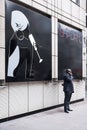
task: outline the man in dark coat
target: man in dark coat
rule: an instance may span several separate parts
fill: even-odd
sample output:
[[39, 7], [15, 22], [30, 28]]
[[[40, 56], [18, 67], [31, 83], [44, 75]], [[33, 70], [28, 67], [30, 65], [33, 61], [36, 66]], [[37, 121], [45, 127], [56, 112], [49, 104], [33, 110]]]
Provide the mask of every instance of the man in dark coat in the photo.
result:
[[69, 113], [69, 111], [72, 111], [69, 106], [71, 97], [72, 95], [73, 92], [74, 94], [74, 89], [72, 81], [73, 79], [72, 73], [71, 69], [66, 69], [63, 79], [64, 79], [63, 87], [64, 86], [63, 90], [65, 95], [64, 102], [64, 112]]

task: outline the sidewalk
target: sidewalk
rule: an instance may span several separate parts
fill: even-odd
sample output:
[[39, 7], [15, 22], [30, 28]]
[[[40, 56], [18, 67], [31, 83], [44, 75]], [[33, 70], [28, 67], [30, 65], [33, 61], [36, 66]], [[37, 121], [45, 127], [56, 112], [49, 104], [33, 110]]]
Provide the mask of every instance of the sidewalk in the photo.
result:
[[64, 113], [63, 111], [63, 107], [61, 107], [47, 111], [43, 112], [28, 116], [13, 120], [5, 122], [0, 124], [0, 130], [87, 130], [87, 100], [73, 104], [71, 104], [71, 108], [74, 110], [68, 114], [69, 113]]

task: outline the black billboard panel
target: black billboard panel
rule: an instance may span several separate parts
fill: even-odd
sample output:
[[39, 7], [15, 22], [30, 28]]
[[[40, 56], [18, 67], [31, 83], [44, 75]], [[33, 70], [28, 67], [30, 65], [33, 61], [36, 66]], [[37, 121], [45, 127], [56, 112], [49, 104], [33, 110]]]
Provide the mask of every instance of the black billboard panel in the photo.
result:
[[30, 7], [24, 6], [13, 2], [9, 0], [7, 0], [6, 3], [6, 17], [5, 21], [6, 25], [6, 81], [8, 82], [27, 81], [35, 81], [50, 80], [51, 78], [51, 18], [45, 14], [42, 13], [37, 11]]
[[66, 25], [60, 22], [58, 22], [58, 79], [61, 80], [62, 80], [63, 76], [62, 75], [65, 69], [69, 68], [72, 69], [73, 74], [75, 79], [81, 79], [82, 77], [82, 33], [81, 31], [77, 29]]

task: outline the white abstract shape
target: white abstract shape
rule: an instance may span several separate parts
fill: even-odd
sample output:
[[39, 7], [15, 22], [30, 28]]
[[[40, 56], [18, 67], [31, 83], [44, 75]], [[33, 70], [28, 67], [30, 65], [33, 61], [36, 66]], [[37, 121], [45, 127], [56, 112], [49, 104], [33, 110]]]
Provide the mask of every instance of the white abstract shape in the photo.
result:
[[34, 38], [32, 34], [30, 34], [29, 37], [30, 41], [32, 45], [33, 47], [34, 45], [35, 52], [37, 50], [36, 43]]
[[9, 58], [8, 65], [8, 69], [7, 76], [14, 77], [13, 73], [16, 67], [18, 66], [20, 58], [19, 47], [17, 46], [12, 54]]
[[42, 59], [40, 59], [39, 62], [40, 63], [44, 60]]
[[35, 40], [32, 34], [30, 34], [29, 37], [30, 41], [36, 52], [39, 59], [39, 63], [40, 63], [44, 60], [43, 59], [42, 60], [39, 54], [37, 49]]
[[19, 30], [22, 31], [26, 29], [27, 27], [28, 24], [29, 26], [29, 22], [25, 15], [20, 11], [16, 10], [14, 11], [12, 11], [11, 20], [11, 25], [14, 31], [15, 32]]

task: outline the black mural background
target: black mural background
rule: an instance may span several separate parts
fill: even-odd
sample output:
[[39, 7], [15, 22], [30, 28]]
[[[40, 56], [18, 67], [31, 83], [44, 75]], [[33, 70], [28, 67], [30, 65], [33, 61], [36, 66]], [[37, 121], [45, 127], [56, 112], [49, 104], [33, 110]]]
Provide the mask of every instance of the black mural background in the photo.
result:
[[58, 24], [58, 61], [59, 59], [58, 64], [58, 79], [61, 80], [63, 79], [63, 73], [65, 69], [70, 68], [71, 68], [75, 79], [81, 79], [82, 77], [82, 32], [72, 27], [66, 25], [60, 22]]
[[[25, 81], [36, 81], [47, 80], [51, 80], [51, 19], [50, 17], [46, 15], [41, 13], [42, 12], [38, 12], [35, 10], [33, 10], [30, 8], [29, 7], [27, 8], [15, 3], [8, 0], [6, 2], [6, 21], [5, 19], [6, 25], [6, 81], [8, 82]], [[24, 13], [28, 20], [29, 20], [30, 26], [30, 30], [34, 37], [37, 45], [38, 51], [40, 55], [43, 60], [44, 61], [40, 63], [39, 64], [37, 55], [30, 42], [25, 39], [22, 41], [17, 41], [17, 38], [14, 37], [11, 41], [12, 46], [11, 44], [10, 46], [10, 38], [12, 37], [13, 31], [12, 27], [11, 26], [11, 12], [15, 10], [18, 10]], [[9, 46], [12, 52], [13, 49], [14, 51], [15, 44], [19, 45], [21, 54], [21, 58], [23, 59], [23, 62], [21, 62], [20, 67], [16, 70], [15, 75], [16, 76], [12, 77], [7, 76], [8, 63], [9, 53]], [[26, 60], [24, 60], [28, 57], [29, 59], [29, 69], [32, 61], [32, 76], [27, 77], [25, 76], [25, 72]], [[33, 54], [33, 60], [32, 57], [32, 52]], [[27, 49], [22, 49], [22, 48], [26, 48]]]

